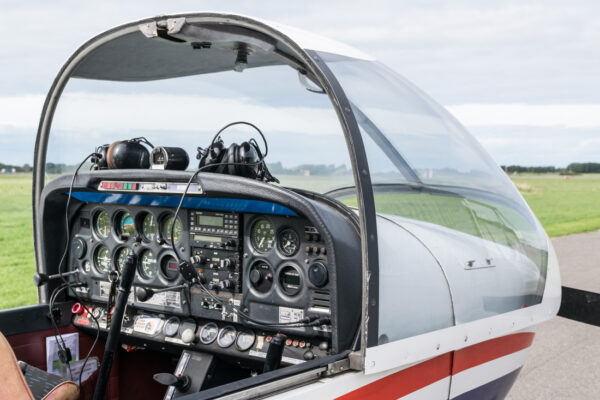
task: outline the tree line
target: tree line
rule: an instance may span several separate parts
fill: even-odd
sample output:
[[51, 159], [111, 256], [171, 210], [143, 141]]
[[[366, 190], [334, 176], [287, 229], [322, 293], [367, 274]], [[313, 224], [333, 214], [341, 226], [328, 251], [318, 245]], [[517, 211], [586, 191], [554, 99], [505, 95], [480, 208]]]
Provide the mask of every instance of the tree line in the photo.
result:
[[600, 163], [587, 162], [585, 163], [570, 163], [566, 168], [559, 168], [552, 166], [524, 166], [518, 165], [500, 166], [507, 173], [555, 173], [568, 174], [591, 173], [600, 173]]

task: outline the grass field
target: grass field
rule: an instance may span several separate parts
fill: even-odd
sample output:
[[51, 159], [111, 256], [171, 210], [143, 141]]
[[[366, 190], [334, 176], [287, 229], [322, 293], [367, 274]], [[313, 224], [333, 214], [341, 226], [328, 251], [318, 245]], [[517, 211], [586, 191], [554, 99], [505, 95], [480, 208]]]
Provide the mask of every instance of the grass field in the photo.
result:
[[528, 203], [544, 227], [549, 236], [553, 237], [582, 232], [588, 232], [600, 229], [600, 174], [588, 174], [570, 177], [569, 178], [551, 174], [541, 174], [539, 175], [528, 175], [513, 177], [513, 181], [517, 186]]
[[[38, 298], [32, 280], [35, 269], [33, 250], [31, 206], [31, 177], [27, 175], [0, 176], [0, 277], [0, 309], [36, 303]], [[512, 178], [550, 236], [560, 236], [580, 232], [586, 232], [600, 229], [600, 174], [593, 174], [577, 176], [568, 179], [557, 175], [544, 174], [540, 175], [523, 175]], [[323, 183], [315, 180], [315, 189], [324, 189], [332, 183], [324, 179]]]
[[33, 242], [31, 204], [31, 175], [0, 176], [0, 277], [0, 309], [14, 307], [22, 305], [37, 303], [37, 293], [32, 278], [35, 271], [35, 265], [33, 249]]

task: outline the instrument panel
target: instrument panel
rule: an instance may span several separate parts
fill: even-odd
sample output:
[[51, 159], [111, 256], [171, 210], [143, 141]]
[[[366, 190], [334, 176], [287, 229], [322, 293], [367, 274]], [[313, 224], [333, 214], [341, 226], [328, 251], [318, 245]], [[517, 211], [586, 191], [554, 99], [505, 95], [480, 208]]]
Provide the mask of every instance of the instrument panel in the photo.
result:
[[[100, 203], [83, 205], [75, 222], [69, 257], [70, 270], [79, 270], [77, 279], [88, 284], [76, 289], [80, 297], [105, 317], [110, 286], [109, 275], [120, 271], [128, 254], [138, 255], [138, 266], [128, 305], [128, 311], [122, 332], [129, 337], [186, 346], [210, 347], [211, 351], [231, 353], [253, 359], [265, 358], [262, 347], [275, 332], [284, 330], [291, 338], [286, 355], [288, 365], [326, 354], [331, 345], [331, 325], [326, 323], [319, 326], [270, 328], [241, 319], [234, 309], [239, 309], [256, 320], [272, 324], [283, 324], [296, 321], [308, 316], [329, 318], [331, 298], [327, 256], [329, 251], [315, 228], [304, 217], [191, 209], [182, 209], [175, 220], [173, 208]], [[184, 289], [172, 242], [179, 257], [191, 261], [203, 285]], [[95, 324], [89, 315], [74, 316], [74, 324], [89, 329]]]

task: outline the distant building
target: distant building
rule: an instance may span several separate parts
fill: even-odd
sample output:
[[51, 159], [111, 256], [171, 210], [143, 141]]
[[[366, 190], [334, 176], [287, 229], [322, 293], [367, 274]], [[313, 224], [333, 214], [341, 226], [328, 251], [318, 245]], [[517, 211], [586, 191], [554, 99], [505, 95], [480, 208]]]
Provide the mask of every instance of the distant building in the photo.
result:
[[14, 173], [16, 172], [16, 168], [2, 168], [1, 171], [3, 173]]

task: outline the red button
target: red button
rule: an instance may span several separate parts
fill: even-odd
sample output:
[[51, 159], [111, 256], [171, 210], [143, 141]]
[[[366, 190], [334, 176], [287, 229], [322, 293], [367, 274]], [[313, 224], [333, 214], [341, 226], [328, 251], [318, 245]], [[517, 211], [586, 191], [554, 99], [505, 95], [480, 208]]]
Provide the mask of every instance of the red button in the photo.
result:
[[123, 183], [119, 182], [118, 184], [117, 182], [117, 187], [118, 189], [122, 189], [123, 187]]
[[76, 302], [72, 307], [72, 313], [77, 315], [81, 314], [84, 310], [83, 306], [80, 303]]
[[299, 340], [294, 340], [293, 342], [293, 346], [296, 347], [298, 347], [299, 342], [297, 341]]
[[134, 190], [138, 189], [137, 188], [136, 185], [137, 185], [136, 183], [132, 183], [131, 185], [131, 189]]
[[286, 345], [289, 346], [292, 344], [292, 340], [291, 339], [287, 339], [286, 341]]
[[266, 342], [269, 343], [271, 342], [272, 338], [272, 336], [267, 336], [266, 338]]
[[304, 348], [306, 345], [307, 344], [303, 341], [302, 340], [299, 344], [300, 349], [301, 348]]

